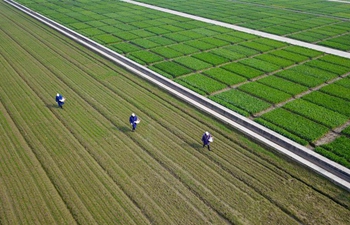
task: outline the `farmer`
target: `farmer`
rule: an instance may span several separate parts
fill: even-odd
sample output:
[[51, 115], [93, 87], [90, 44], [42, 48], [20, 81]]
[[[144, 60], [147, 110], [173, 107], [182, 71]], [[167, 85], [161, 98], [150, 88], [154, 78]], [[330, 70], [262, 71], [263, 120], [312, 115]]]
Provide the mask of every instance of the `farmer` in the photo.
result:
[[58, 107], [63, 108], [63, 106], [65, 99], [61, 94], [57, 93], [56, 97], [56, 101], [58, 105]]
[[132, 131], [135, 131], [138, 121], [139, 121], [137, 117], [134, 113], [132, 113], [129, 119], [129, 121], [132, 127]]
[[211, 134], [207, 131], [203, 134], [201, 141], [202, 139], [203, 145], [203, 147], [208, 146], [208, 150], [210, 151], [210, 142], [212, 142], [212, 138]]

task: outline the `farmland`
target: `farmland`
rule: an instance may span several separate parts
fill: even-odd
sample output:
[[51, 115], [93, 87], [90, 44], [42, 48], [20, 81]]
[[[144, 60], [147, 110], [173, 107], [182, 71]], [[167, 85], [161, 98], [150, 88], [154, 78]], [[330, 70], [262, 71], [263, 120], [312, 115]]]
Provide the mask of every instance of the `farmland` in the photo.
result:
[[[0, 6], [1, 72], [0, 98], [1, 142], [0, 224], [226, 224], [349, 224], [350, 197], [348, 193], [321, 177], [291, 161], [263, 147], [171, 96], [154, 86], [138, 78], [54, 31], [22, 14], [2, 2]], [[202, 148], [199, 140], [203, 130], [210, 130], [215, 137], [212, 153]], [[135, 112], [143, 120], [135, 133], [131, 132], [127, 119], [131, 112]], [[68, 98], [63, 109], [58, 109], [53, 98], [58, 91]]]
[[[350, 108], [340, 93], [336, 93], [337, 88], [322, 87], [337, 82], [343, 82], [350, 73], [350, 60], [343, 58], [261, 37], [149, 9], [118, 1], [94, 1], [90, 2], [78, 1], [59, 2], [55, 1], [19, 1], [34, 10], [66, 26], [186, 87], [230, 109], [253, 119], [257, 122], [312, 149], [324, 149], [322, 145], [334, 141], [327, 136], [340, 137], [346, 143], [350, 142], [346, 133], [340, 132], [349, 124], [343, 119], [344, 124], [337, 123], [338, 127], [328, 126], [316, 135], [311, 129], [321, 126], [327, 122], [313, 119], [325, 117], [323, 112], [334, 111], [349, 119], [349, 115], [345, 112]], [[325, 6], [322, 16], [304, 9], [302, 5], [288, 6], [284, 9], [272, 8], [246, 2], [223, 2], [215, 3], [210, 13], [201, 7], [206, 4], [191, 1], [171, 3], [164, 1], [151, 1], [155, 4], [201, 16], [247, 27], [252, 28], [249, 24], [257, 22], [261, 31], [274, 33], [270, 28], [280, 30], [290, 29], [285, 36], [321, 45], [324, 40], [328, 43], [333, 42], [333, 36], [345, 43], [349, 30], [347, 23], [348, 19], [342, 6], [337, 14]], [[313, 110], [317, 115], [306, 116], [305, 113], [285, 108], [281, 109], [285, 103], [301, 98], [326, 109], [318, 111]], [[328, 103], [312, 101], [308, 96], [319, 89], [329, 98], [334, 99]], [[325, 150], [320, 153], [348, 167], [350, 159], [334, 154], [328, 154]], [[312, 37], [321, 36], [310, 34], [314, 32], [329, 35], [324, 39], [310, 41], [297, 37], [305, 36], [303, 32], [309, 33]], [[283, 116], [286, 109], [290, 119], [296, 119], [297, 123], [280, 124], [277, 118]], [[236, 7], [233, 12], [237, 14], [228, 20], [225, 16], [231, 7]], [[287, 11], [293, 14], [293, 21], [288, 21], [282, 14]], [[311, 130], [307, 133], [296, 128], [300, 124], [307, 130]], [[342, 104], [345, 105], [345, 111], [334, 110]], [[283, 28], [279, 29], [276, 21], [284, 23]], [[348, 92], [349, 87], [345, 85], [342, 92]], [[236, 18], [246, 18], [244, 21], [237, 22]], [[326, 2], [321, 4], [332, 5], [337, 3]], [[250, 15], [248, 19], [240, 14]], [[324, 32], [331, 28], [332, 32]], [[306, 27], [305, 19], [309, 22]], [[217, 15], [218, 10], [222, 16]], [[212, 5], [209, 1], [206, 5]], [[268, 22], [269, 26], [263, 24]], [[197, 6], [199, 10], [194, 10]]]

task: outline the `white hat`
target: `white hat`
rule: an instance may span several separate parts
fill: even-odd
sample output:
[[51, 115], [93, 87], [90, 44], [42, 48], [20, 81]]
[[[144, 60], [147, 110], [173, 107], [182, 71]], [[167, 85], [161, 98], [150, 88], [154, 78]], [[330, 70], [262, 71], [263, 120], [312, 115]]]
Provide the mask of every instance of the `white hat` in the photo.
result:
[[59, 94], [58, 92], [56, 96], [59, 96]]
[[207, 131], [204, 133], [207, 135], [209, 135], [209, 132]]
[[135, 114], [133, 113], [130, 115], [135, 116]]

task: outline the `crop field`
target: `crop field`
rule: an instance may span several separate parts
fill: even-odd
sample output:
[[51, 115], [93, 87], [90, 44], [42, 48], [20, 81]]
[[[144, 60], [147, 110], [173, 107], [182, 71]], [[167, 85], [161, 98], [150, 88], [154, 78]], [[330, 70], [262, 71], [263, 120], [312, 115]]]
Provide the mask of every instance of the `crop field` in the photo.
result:
[[[134, 75], [126, 71], [16, 10], [0, 1], [0, 126], [0, 224], [188, 224], [350, 224], [350, 194], [322, 177], [245, 137]], [[204, 130], [209, 130], [215, 137], [211, 152], [201, 146], [200, 138]], [[127, 120], [131, 112], [135, 112], [142, 120], [136, 131], [132, 133]], [[62, 109], [58, 108], [54, 101], [57, 91], [68, 99]]]
[[[333, 150], [327, 147], [333, 141], [340, 142], [346, 146], [350, 145], [350, 139], [346, 132], [342, 132], [349, 124], [349, 98], [350, 88], [348, 83], [350, 71], [350, 60], [316, 51], [288, 44], [169, 14], [118, 1], [52, 1], [48, 0], [32, 1], [20, 0], [19, 2], [66, 26], [184, 86], [217, 102], [301, 144], [313, 149], [350, 169], [349, 148]], [[322, 4], [336, 6], [332, 8], [323, 7], [324, 11], [322, 15], [317, 11], [310, 13], [314, 8], [305, 9], [305, 5], [278, 2], [278, 4], [286, 4], [284, 9], [278, 9], [246, 2], [218, 1], [214, 3], [200, 1], [152, 1], [153, 4], [197, 15], [245, 26], [257, 20], [267, 21], [266, 17], [273, 28], [279, 29], [277, 24], [270, 21], [282, 21], [285, 29], [289, 26], [294, 27], [291, 35], [300, 35], [304, 32], [303, 25], [312, 24], [305, 31], [309, 32], [330, 26], [338, 38], [342, 37], [340, 42], [345, 44], [350, 43], [346, 38], [350, 31], [349, 22], [346, 12], [347, 5], [340, 7], [335, 2], [324, 2], [317, 4], [313, 1], [306, 5], [316, 4], [318, 9]], [[238, 13], [234, 18], [244, 18], [241, 14], [248, 14], [250, 19], [240, 23], [225, 21], [225, 14]], [[287, 16], [295, 21], [291, 23], [282, 19], [286, 10], [294, 16]], [[302, 109], [291, 108], [289, 103], [294, 101], [293, 106], [305, 101]], [[202, 7], [212, 5], [211, 11], [213, 15]], [[328, 121], [329, 115], [336, 115], [333, 122]], [[291, 121], [283, 121], [286, 114]], [[271, 13], [265, 15], [267, 9]], [[318, 42], [311, 41], [311, 43], [322, 44]], [[217, 13], [222, 11], [222, 17]]]
[[350, 4], [346, 4], [338, 2], [315, 0], [290, 1], [278, 0], [263, 1], [255, 0], [229, 1], [223, 0], [214, 1], [210, 0], [193, 0], [189, 1], [183, 0], [178, 1], [154, 0], [137, 0], [137, 1], [183, 12], [244, 27], [284, 36], [303, 41], [317, 44], [345, 51], [350, 51]]

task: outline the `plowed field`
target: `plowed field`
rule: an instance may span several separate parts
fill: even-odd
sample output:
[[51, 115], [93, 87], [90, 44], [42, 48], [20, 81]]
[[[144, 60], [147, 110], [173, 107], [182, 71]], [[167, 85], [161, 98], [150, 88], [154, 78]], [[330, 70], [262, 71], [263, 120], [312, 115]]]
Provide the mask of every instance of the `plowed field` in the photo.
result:
[[[17, 11], [0, 1], [0, 175], [0, 224], [192, 224], [350, 224], [350, 194], [309, 170], [248, 139], [234, 130], [178, 100], [163, 91]], [[202, 133], [208, 129], [215, 138], [211, 152], [201, 146], [200, 140]], [[127, 119], [133, 111], [142, 119], [136, 131], [132, 132]], [[67, 98], [63, 110], [57, 107], [54, 99], [57, 91]]]

